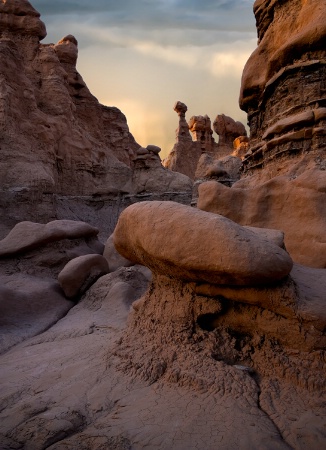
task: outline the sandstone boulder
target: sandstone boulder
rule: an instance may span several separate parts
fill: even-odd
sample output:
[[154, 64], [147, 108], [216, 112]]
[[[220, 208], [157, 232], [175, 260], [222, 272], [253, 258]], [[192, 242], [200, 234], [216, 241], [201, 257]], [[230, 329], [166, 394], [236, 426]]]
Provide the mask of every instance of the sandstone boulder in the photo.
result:
[[121, 214], [114, 235], [114, 243], [118, 252], [135, 263], [147, 266], [154, 272], [186, 280], [204, 281], [214, 284], [241, 285], [260, 285], [281, 280], [288, 275], [292, 267], [292, 261], [288, 254], [278, 246], [267, 239], [240, 226], [224, 217], [205, 213], [199, 210], [172, 202], [143, 202], [129, 207]]
[[58, 276], [58, 280], [67, 298], [75, 298], [84, 294], [95, 281], [100, 277], [109, 272], [109, 266], [107, 261], [102, 255], [84, 255], [73, 259], [62, 269]]

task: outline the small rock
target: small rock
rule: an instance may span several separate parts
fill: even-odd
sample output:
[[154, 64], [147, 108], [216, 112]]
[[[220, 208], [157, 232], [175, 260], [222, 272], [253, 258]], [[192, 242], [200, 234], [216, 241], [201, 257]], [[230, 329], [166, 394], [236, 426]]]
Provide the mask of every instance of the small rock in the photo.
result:
[[109, 266], [107, 261], [102, 255], [85, 255], [72, 259], [58, 275], [58, 280], [67, 298], [74, 298], [82, 294], [101, 276], [109, 272]]

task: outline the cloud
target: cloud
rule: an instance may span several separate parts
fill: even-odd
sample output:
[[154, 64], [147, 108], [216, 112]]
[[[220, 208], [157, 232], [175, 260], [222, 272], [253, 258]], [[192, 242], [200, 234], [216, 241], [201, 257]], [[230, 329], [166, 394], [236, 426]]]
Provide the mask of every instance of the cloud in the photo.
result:
[[79, 21], [110, 26], [118, 26], [127, 28], [131, 26], [152, 30], [161, 29], [167, 30], [172, 29], [187, 29], [208, 31], [213, 30], [238, 30], [247, 31], [252, 30], [253, 16], [249, 8], [247, 0], [204, 0], [200, 2], [196, 0], [140, 0], [136, 1], [132, 0], [92, 0], [92, 3], [88, 0], [58, 0], [50, 2], [46, 0], [32, 0], [33, 6], [41, 13], [42, 17], [48, 16], [49, 18], [46, 22], [62, 20], [74, 18]]

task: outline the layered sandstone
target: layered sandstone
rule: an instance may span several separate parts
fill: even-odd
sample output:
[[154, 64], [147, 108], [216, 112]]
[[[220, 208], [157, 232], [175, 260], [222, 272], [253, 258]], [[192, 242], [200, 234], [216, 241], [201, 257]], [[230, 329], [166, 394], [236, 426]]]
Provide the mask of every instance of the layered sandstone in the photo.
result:
[[305, 1], [291, 0], [280, 2], [272, 0], [257, 0], [254, 5], [258, 34], [258, 46], [249, 59], [244, 69], [240, 97], [240, 107], [248, 113], [251, 138], [251, 147], [244, 164], [245, 173], [256, 173], [267, 167], [273, 176], [281, 170], [288, 170], [289, 160], [297, 160], [307, 154], [311, 154], [311, 160], [324, 159], [325, 145], [326, 104], [324, 83], [325, 73], [326, 2], [310, 0]]

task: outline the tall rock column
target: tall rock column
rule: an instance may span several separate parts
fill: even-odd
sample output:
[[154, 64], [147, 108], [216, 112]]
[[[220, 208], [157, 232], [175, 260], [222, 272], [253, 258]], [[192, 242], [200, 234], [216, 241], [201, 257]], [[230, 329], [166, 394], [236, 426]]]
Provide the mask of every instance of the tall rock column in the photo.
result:
[[179, 125], [176, 131], [176, 142], [170, 154], [163, 162], [165, 167], [173, 171], [183, 173], [193, 180], [195, 177], [196, 167], [201, 154], [201, 146], [200, 142], [193, 142], [185, 116], [187, 111], [187, 107], [184, 103], [177, 101], [174, 106], [174, 109], [177, 113], [179, 117]]

